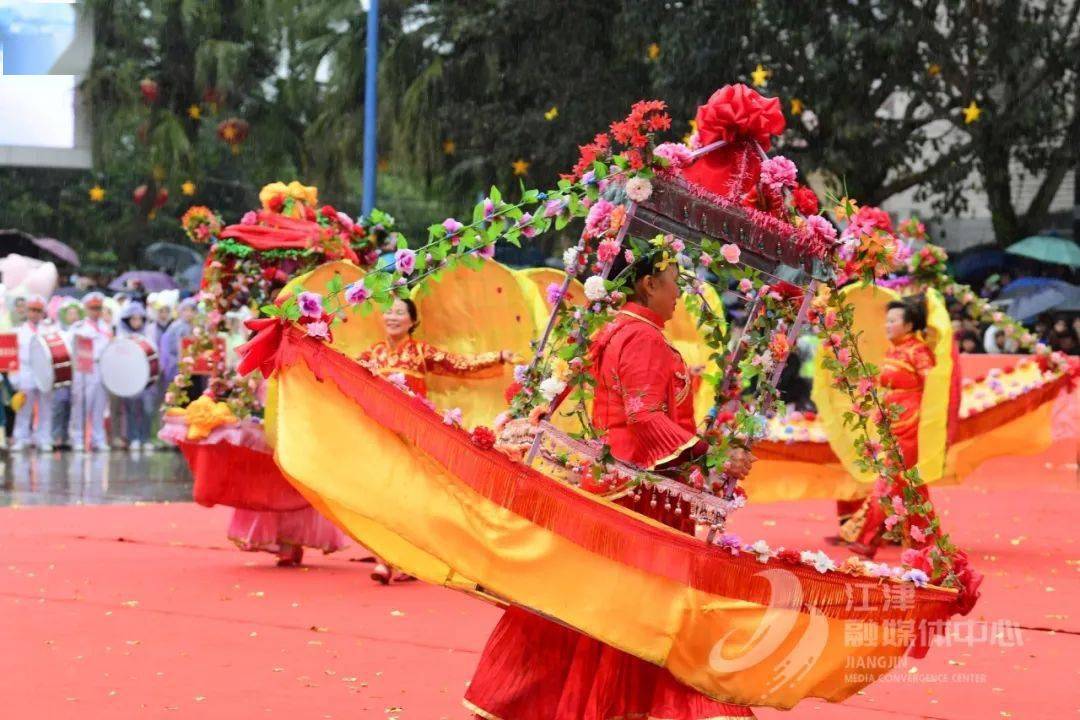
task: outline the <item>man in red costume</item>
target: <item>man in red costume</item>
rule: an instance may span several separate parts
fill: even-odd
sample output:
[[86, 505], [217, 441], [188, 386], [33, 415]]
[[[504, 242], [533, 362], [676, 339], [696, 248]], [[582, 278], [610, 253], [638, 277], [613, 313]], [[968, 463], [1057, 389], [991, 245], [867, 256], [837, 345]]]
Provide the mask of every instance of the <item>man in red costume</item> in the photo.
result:
[[[676, 680], [670, 672], [517, 607], [509, 608], [488, 640], [465, 700], [466, 706], [484, 720], [616, 720], [626, 718], [655, 718], [659, 720], [713, 720], [754, 717], [750, 708], [712, 700]], [[629, 267], [621, 254], [612, 270], [613, 278], [624, 272], [632, 285], [631, 297], [614, 320], [597, 335], [592, 344], [591, 361], [596, 383], [592, 424], [606, 433], [606, 440], [615, 458], [652, 470], [668, 469], [700, 457], [708, 447], [695, 433], [691, 375], [684, 361], [663, 335], [663, 326], [673, 315], [679, 294], [676, 264], [645, 257]], [[619, 502], [675, 526], [685, 525], [686, 519], [636, 501], [629, 493]], [[740, 477], [749, 470], [749, 456], [738, 452], [729, 470]]]
[[[880, 382], [884, 391], [882, 400], [885, 405], [899, 405], [902, 409], [898, 418], [891, 422], [891, 429], [899, 444], [904, 463], [903, 470], [909, 470], [917, 465], [919, 450], [918, 440], [920, 413], [926, 377], [935, 364], [935, 355], [921, 336], [926, 328], [925, 300], [892, 301], [888, 306], [885, 328], [890, 344], [881, 367]], [[881, 544], [884, 533], [892, 527], [891, 523], [903, 522], [903, 544], [918, 548], [925, 546], [933, 515], [888, 520], [882, 502], [902, 505], [904, 488], [910, 485], [900, 476], [890, 487], [875, 487], [874, 491], [841, 527], [840, 537], [853, 551], [872, 558]], [[924, 484], [913, 487], [924, 503], [929, 502], [929, 488]]]

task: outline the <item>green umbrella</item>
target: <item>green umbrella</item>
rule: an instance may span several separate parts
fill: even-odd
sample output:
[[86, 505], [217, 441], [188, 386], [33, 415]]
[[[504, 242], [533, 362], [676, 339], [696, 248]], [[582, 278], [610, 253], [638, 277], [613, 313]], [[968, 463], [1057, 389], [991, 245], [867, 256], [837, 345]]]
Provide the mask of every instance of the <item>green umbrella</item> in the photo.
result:
[[1027, 257], [1043, 262], [1065, 265], [1072, 267], [1080, 267], [1080, 248], [1074, 240], [1052, 236], [1033, 236], [1020, 241], [1008, 247], [1006, 251], [1011, 254]]

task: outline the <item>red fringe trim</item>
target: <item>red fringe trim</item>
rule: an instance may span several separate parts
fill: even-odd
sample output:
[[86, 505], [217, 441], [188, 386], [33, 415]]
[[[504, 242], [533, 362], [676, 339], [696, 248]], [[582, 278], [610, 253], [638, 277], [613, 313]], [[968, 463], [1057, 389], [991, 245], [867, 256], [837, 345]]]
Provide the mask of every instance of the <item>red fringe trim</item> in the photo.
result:
[[[492, 502], [599, 555], [640, 570], [712, 594], [764, 605], [782, 603], [793, 598], [773, 598], [768, 582], [756, 574], [767, 567], [783, 567], [801, 578], [803, 608], [813, 605], [825, 616], [843, 619], [946, 619], [955, 612], [955, 592], [931, 588], [916, 588], [915, 602], [903, 611], [887, 601], [881, 580], [836, 573], [822, 574], [802, 564], [761, 563], [749, 555], [736, 556], [687, 535], [637, 521], [495, 451], [478, 448], [463, 430], [446, 425], [417, 398], [405, 395], [346, 356], [290, 327], [286, 330], [277, 360], [279, 370], [302, 360], [319, 381], [330, 380], [367, 415], [434, 459], [464, 484]], [[853, 607], [851, 589], [868, 587], [869, 607]]]

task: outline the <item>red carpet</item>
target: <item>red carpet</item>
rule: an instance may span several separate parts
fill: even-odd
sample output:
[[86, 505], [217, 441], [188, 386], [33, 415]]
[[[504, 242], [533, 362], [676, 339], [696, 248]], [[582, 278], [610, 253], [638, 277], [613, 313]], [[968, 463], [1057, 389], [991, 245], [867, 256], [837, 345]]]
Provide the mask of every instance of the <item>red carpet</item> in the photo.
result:
[[[18, 508], [0, 510], [0, 677], [4, 678], [4, 717], [23, 718], [391, 718], [426, 720], [467, 717], [458, 702], [497, 610], [473, 599], [413, 582], [385, 589], [370, 582], [358, 548], [327, 558], [311, 556], [309, 569], [275, 569], [270, 555], [240, 554], [223, 538], [229, 510], [208, 510], [189, 504], [133, 506]], [[1075, 443], [1060, 443], [1040, 457], [997, 460], [986, 465], [966, 485], [934, 493], [947, 527], [987, 576], [974, 620], [1011, 622], [1021, 627], [1019, 647], [1012, 632], [990, 625], [1000, 638], [942, 647], [840, 706], [808, 701], [791, 712], [758, 711], [761, 718], [1076, 718], [1080, 647], [1080, 559], [1075, 522], [1080, 513]], [[736, 518], [733, 529], [748, 540], [766, 536], [775, 545], [814, 547], [835, 528], [829, 502], [750, 506]]]

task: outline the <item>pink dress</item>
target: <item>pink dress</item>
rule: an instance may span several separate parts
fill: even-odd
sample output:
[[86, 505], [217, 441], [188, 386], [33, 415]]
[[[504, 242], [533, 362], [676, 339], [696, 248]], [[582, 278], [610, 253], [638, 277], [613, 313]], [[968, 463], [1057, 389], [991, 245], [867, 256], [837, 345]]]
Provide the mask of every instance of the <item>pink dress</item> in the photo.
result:
[[283, 545], [299, 546], [321, 550], [325, 553], [332, 553], [347, 546], [347, 536], [313, 507], [309, 506], [298, 510], [276, 512], [235, 509], [226, 535], [241, 549], [247, 551], [279, 552]]

